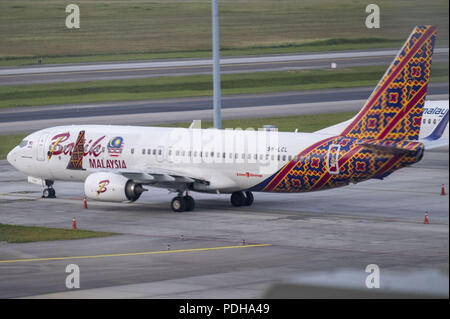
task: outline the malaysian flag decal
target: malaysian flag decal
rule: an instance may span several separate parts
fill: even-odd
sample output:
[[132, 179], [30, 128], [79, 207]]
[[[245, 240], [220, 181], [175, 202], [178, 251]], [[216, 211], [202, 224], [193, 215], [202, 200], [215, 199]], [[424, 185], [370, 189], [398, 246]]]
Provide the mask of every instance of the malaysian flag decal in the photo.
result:
[[118, 157], [122, 152], [124, 144], [123, 139], [124, 138], [117, 136], [119, 137], [115, 137], [109, 141], [107, 148], [108, 152], [109, 155], [113, 157]]

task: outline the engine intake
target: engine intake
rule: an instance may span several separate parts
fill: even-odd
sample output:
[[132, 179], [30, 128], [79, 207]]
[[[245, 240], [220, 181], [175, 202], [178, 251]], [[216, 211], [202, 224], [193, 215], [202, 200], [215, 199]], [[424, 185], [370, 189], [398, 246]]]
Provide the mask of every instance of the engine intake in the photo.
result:
[[132, 202], [137, 200], [145, 190], [142, 185], [134, 182], [121, 175], [112, 173], [98, 172], [90, 175], [86, 178], [84, 186], [85, 193], [88, 198], [103, 201], [121, 202], [126, 201], [130, 201]]

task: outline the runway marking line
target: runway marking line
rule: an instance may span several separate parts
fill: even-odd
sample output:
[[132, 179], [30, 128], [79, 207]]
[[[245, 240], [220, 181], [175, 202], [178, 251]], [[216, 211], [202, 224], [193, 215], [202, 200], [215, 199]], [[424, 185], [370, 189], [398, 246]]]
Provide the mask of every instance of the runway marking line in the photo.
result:
[[6, 260], [0, 261], [0, 263], [30, 262], [31, 261], [52, 261], [57, 260], [78, 259], [82, 259], [103, 258], [110, 257], [133, 256], [145, 255], [160, 254], [170, 253], [189, 252], [205, 251], [214, 250], [220, 250], [237, 248], [241, 248], [262, 247], [273, 246], [270, 244], [254, 244], [252, 245], [228, 246], [216, 247], [198, 248], [175, 250], [156, 251], [131, 253], [111, 254], [84, 256], [61, 257], [39, 258], [24, 259], [12, 260]]

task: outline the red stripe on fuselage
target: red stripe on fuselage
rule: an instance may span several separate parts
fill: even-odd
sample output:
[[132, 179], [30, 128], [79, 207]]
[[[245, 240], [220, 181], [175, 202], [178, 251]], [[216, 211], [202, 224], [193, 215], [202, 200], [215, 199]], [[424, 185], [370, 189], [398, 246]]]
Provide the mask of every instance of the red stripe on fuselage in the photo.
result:
[[[264, 191], [270, 191], [278, 185], [279, 183], [287, 174], [287, 173], [298, 163], [292, 160], [291, 161], [287, 163], [273, 179], [269, 183], [263, 190]], [[337, 137], [334, 137], [336, 136], [328, 138], [327, 138], [316, 143], [308, 147], [297, 155], [297, 158], [304, 155], [312, 150], [316, 147], [329, 141]]]

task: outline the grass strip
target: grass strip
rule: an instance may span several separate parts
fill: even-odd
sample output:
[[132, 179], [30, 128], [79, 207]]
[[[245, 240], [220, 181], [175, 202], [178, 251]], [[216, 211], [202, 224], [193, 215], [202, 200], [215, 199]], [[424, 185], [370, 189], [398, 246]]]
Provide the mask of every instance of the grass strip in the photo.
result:
[[[166, 77], [139, 79], [59, 83], [7, 86], [0, 86], [0, 108], [25, 106], [70, 104], [104, 102], [190, 97], [212, 96], [212, 76], [206, 75], [196, 75], [194, 76]], [[386, 66], [371, 66], [342, 69], [306, 70], [261, 72], [238, 74], [223, 74], [221, 84], [223, 95], [296, 91], [323, 89], [346, 88], [372, 86], [376, 85], [386, 70]], [[437, 63], [432, 66], [432, 73], [431, 82], [448, 82], [448, 63]]]
[[116, 233], [81, 230], [77, 230], [54, 228], [31, 226], [23, 226], [4, 224], [0, 224], [0, 242], [5, 241], [9, 243], [21, 243], [45, 241], [64, 240], [68, 240], [92, 238], [104, 237], [116, 235]]

